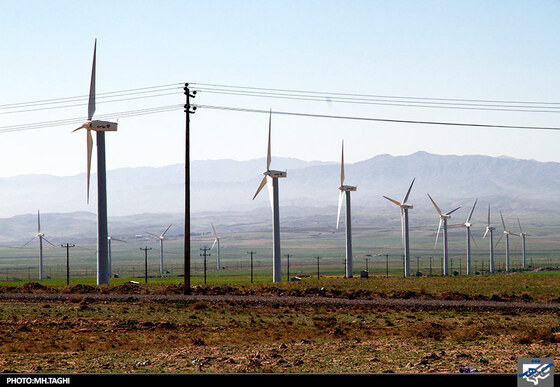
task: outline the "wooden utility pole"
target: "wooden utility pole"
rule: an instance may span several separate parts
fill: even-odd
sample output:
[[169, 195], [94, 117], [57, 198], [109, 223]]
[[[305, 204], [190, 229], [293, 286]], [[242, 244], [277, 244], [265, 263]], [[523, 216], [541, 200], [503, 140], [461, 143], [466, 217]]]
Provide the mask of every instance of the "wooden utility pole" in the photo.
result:
[[190, 98], [195, 98], [196, 90], [191, 94], [188, 83], [185, 83], [184, 89], [184, 93], [186, 97], [186, 103], [184, 106], [184, 111], [186, 114], [186, 125], [185, 148], [186, 152], [185, 157], [185, 209], [184, 242], [184, 285], [183, 294], [187, 295], [191, 293], [190, 284], [191, 269], [190, 271], [191, 257], [190, 234], [191, 230], [190, 223], [190, 115], [194, 113], [197, 107], [191, 109]]
[[320, 256], [318, 256], [316, 257], [317, 261], [317, 278], [319, 281], [320, 275]]
[[68, 243], [65, 245], [61, 245], [61, 247], [66, 248], [66, 284], [69, 285], [69, 249], [75, 247], [75, 245], [71, 245]]
[[204, 271], [204, 284], [208, 283], [207, 282], [207, 278], [206, 274], [207, 270], [207, 256], [209, 256], [211, 255], [208, 251], [211, 249], [209, 248], [205, 246], [205, 247], [199, 249], [204, 252], [199, 255], [203, 257], [204, 257], [203, 265]]
[[145, 254], [145, 283], [147, 283], [148, 274], [147, 261], [147, 252], [153, 248], [148, 248], [147, 246], [144, 248], [140, 248], [140, 250], [143, 250]]
[[253, 283], [253, 255], [257, 253], [256, 252], [251, 250], [252, 251], [247, 252], [248, 255], [249, 253], [251, 257], [250, 260], [250, 265], [251, 279], [251, 283]]

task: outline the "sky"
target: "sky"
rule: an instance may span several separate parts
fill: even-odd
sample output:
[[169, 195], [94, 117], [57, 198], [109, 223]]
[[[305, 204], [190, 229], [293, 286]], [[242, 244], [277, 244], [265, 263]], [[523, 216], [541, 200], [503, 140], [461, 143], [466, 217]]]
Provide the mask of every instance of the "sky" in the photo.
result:
[[[274, 111], [406, 121], [448, 122], [560, 128], [559, 29], [560, 1], [435, 1], [284, 0], [130, 1], [0, 0], [0, 177], [28, 174], [74, 175], [86, 171], [86, 132], [72, 132], [82, 122], [54, 126], [45, 123], [73, 118], [87, 119], [87, 99], [57, 107], [44, 101], [88, 95], [94, 42], [97, 38], [97, 115], [119, 122], [118, 132], [106, 134], [107, 169], [168, 165], [185, 162], [185, 114], [179, 106], [186, 102], [181, 86], [188, 81], [193, 89], [200, 88], [192, 102], [201, 105], [191, 117], [190, 145], [191, 160], [220, 159], [248, 160], [265, 157], [269, 117], [266, 111], [272, 111], [272, 168], [283, 169], [274, 156], [292, 157], [304, 160], [339, 161], [341, 140], [345, 139], [345, 162], [357, 162], [381, 154], [406, 155], [419, 151], [441, 154], [478, 154], [560, 162], [560, 131], [437, 125], [340, 119], [274, 114]], [[547, 103], [538, 112], [456, 109], [441, 104], [437, 107], [344, 103], [329, 98], [338, 94], [431, 98], [448, 103], [454, 100], [510, 101]], [[210, 93], [211, 85], [322, 92], [314, 101]], [[120, 101], [103, 103], [102, 93], [136, 90]], [[121, 113], [177, 105], [173, 111], [127, 116]], [[137, 90], [166, 86], [164, 95], [142, 95]], [[204, 108], [210, 106], [259, 110], [254, 112]], [[40, 101], [39, 105], [14, 108], [13, 104]]]

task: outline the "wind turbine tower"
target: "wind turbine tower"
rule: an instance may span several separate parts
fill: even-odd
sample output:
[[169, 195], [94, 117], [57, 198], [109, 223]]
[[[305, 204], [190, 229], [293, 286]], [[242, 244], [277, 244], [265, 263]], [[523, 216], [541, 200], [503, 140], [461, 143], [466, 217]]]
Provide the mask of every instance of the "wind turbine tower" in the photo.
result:
[[446, 213], [442, 213], [442, 212], [430, 195], [428, 194], [429, 197], [439, 215], [440, 219], [436, 236], [436, 239], [434, 249], [437, 244], [438, 239], [441, 227], [443, 223], [443, 275], [445, 276], [449, 274], [448, 271], [448, 242], [447, 225], [447, 221], [451, 218], [451, 214], [460, 208], [460, 206]]
[[342, 142], [341, 172], [341, 183], [338, 188], [340, 191], [338, 206], [337, 224], [336, 227], [338, 229], [342, 204], [344, 196], [346, 196], [346, 221], [345, 225], [346, 231], [346, 253], [345, 278], [353, 278], [352, 246], [351, 223], [351, 207], [350, 192], [356, 191], [357, 187], [355, 186], [344, 185], [345, 174], [344, 173], [344, 142]]
[[44, 280], [43, 249], [43, 239], [48, 243], [54, 247], [52, 243], [45, 238], [45, 234], [41, 232], [40, 213], [38, 209], [37, 220], [37, 234], [30, 240], [21, 247], [22, 248], [27, 245], [36, 238], [39, 238], [39, 280]]
[[414, 178], [402, 202], [399, 202], [386, 196], [383, 197], [400, 207], [401, 213], [401, 229], [402, 243], [404, 250], [404, 276], [406, 277], [410, 276], [410, 260], [409, 237], [409, 229], [408, 214], [408, 210], [413, 208], [413, 205], [407, 203], [411, 190], [415, 180]]
[[490, 205], [488, 205], [488, 219], [485, 234], [484, 232], [483, 239], [484, 239], [489, 232], [490, 234], [490, 256], [489, 269], [490, 273], [494, 273], [494, 252], [493, 235], [493, 231], [496, 229], [490, 225]]
[[222, 269], [221, 264], [221, 260], [220, 241], [221, 237], [217, 234], [216, 230], [213, 224], [211, 224], [213, 232], [215, 238], [212, 246], [210, 250], [212, 250], [216, 244], [217, 246], [217, 269], [220, 270]]
[[523, 268], [526, 269], [526, 242], [525, 238], [526, 236], [530, 236], [531, 235], [524, 232], [523, 232], [519, 218], [517, 218], [520, 231], [519, 235], [522, 239], [522, 254], [523, 264]]
[[[474, 210], [476, 206], [477, 202], [478, 199], [476, 199], [471, 211], [468, 217], [465, 222], [466, 223], [453, 225], [454, 226], [465, 226], [466, 230], [466, 234], [467, 254], [467, 275], [471, 275], [472, 274], [471, 267], [471, 249], [470, 242], [472, 237], [470, 228], [472, 227], [472, 223], [470, 223]], [[474, 238], [472, 239], [476, 246], [476, 242], [474, 242]]]
[[112, 241], [126, 242], [126, 241], [110, 236], [108, 236], [108, 257], [109, 269], [109, 273], [112, 274], [112, 249], [111, 251], [112, 245]]
[[159, 240], [160, 244], [160, 276], [162, 276], [163, 278], [164, 272], [164, 251], [163, 246], [164, 236], [169, 229], [172, 225], [170, 224], [165, 231], [159, 235], [147, 232], [146, 233]]
[[520, 236], [508, 230], [507, 230], [503, 216], [501, 212], [500, 213], [503, 229], [503, 233], [500, 237], [496, 244], [497, 246], [501, 240], [504, 235], [506, 236], [506, 262], [505, 260], [506, 268], [506, 272], [509, 272], [510, 266], [509, 242], [509, 236]]
[[267, 159], [267, 167], [262, 180], [253, 198], [253, 201], [266, 184], [268, 187], [273, 216], [273, 282], [281, 282], [281, 266], [280, 231], [279, 206], [278, 179], [287, 177], [287, 172], [284, 171], [270, 170], [271, 160], [271, 113], [270, 111], [269, 120], [268, 142]]
[[117, 123], [97, 120], [92, 120], [95, 110], [95, 85], [96, 63], [96, 39], [95, 41], [88, 106], [88, 117], [87, 121], [74, 131], [81, 129], [85, 129], [87, 134], [87, 200], [89, 204], [89, 190], [90, 182], [91, 160], [93, 144], [92, 130], [96, 132], [97, 148], [97, 152], [98, 214], [97, 257], [97, 284], [109, 284], [110, 274], [108, 258], [108, 244], [107, 207], [106, 172], [105, 147], [105, 131], [117, 131]]

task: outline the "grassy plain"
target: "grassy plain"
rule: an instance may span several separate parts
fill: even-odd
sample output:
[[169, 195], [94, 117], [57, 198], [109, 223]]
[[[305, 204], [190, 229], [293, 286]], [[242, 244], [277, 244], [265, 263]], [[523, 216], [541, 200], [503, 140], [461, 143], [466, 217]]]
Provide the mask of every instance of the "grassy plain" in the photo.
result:
[[[517, 357], [558, 357], [560, 353], [560, 317], [554, 314], [400, 310], [384, 308], [276, 305], [253, 307], [227, 303], [161, 304], [149, 301], [107, 303], [94, 301], [85, 294], [74, 294], [65, 302], [34, 302], [0, 301], [0, 370], [7, 372], [121, 373], [128, 372], [142, 373], [161, 372], [186, 373], [256, 373], [267, 372], [290, 373], [318, 373], [397, 372], [401, 373], [456, 372], [467, 367], [482, 372], [516, 372]], [[348, 297], [416, 297], [444, 299], [450, 297], [503, 299], [529, 302], [556, 300], [560, 291], [559, 273], [517, 273], [482, 277], [384, 278], [357, 279], [324, 278], [319, 281], [310, 278], [298, 283], [262, 283], [224, 286], [200, 285], [194, 287], [194, 293], [302, 294], [322, 290], [327, 296]], [[159, 292], [181, 285], [177, 279], [169, 278], [136, 286], [139, 292]], [[46, 287], [28, 284], [18, 290], [42, 292], [71, 290], [51, 280]], [[110, 287], [92, 287], [88, 290], [110, 292]], [[2, 291], [13, 291], [12, 284], [3, 284]]]

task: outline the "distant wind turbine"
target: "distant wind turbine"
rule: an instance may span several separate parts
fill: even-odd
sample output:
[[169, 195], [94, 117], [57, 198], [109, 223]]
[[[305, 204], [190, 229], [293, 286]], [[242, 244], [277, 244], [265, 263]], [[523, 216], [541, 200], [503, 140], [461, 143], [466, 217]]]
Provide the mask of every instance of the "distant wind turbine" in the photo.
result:
[[487, 235], [489, 232], [490, 234], [490, 256], [489, 269], [490, 273], [494, 273], [494, 251], [493, 236], [493, 232], [496, 228], [491, 226], [490, 217], [490, 203], [488, 206], [488, 218], [487, 223], [486, 230], [483, 236], [483, 240]]
[[341, 173], [341, 182], [338, 188], [340, 191], [338, 206], [338, 211], [336, 228], [338, 229], [343, 198], [346, 196], [346, 221], [345, 225], [346, 231], [346, 257], [345, 278], [353, 278], [352, 246], [351, 219], [351, 207], [350, 192], [356, 191], [357, 187], [355, 186], [344, 185], [345, 174], [344, 173], [344, 141], [342, 141]]
[[108, 258], [108, 247], [107, 240], [108, 236], [107, 215], [106, 171], [105, 152], [105, 131], [117, 131], [117, 123], [97, 120], [92, 120], [95, 110], [95, 85], [96, 63], [96, 39], [95, 39], [93, 60], [89, 95], [88, 110], [88, 116], [87, 121], [78, 128], [73, 131], [74, 132], [80, 129], [86, 129], [87, 149], [87, 201], [89, 204], [89, 194], [91, 163], [93, 140], [91, 130], [96, 131], [97, 149], [97, 169], [98, 191], [98, 230], [97, 253], [97, 284], [108, 284], [110, 277]]
[[509, 272], [510, 266], [509, 242], [509, 236], [520, 236], [508, 230], [507, 230], [503, 216], [501, 212], [500, 213], [503, 229], [503, 233], [495, 244], [498, 245], [504, 235], [506, 236], [506, 272]]
[[471, 211], [465, 222], [461, 224], [449, 225], [452, 226], [465, 226], [466, 230], [467, 255], [467, 275], [471, 275], [471, 249], [470, 245], [471, 237], [476, 246], [476, 241], [475, 243], [474, 238], [471, 234], [470, 229], [472, 227], [472, 223], [470, 223], [474, 210], [476, 206], [477, 202], [478, 199], [476, 199]]
[[221, 259], [220, 242], [221, 238], [217, 233], [215, 228], [213, 224], [211, 224], [213, 232], [215, 238], [214, 241], [210, 250], [212, 250], [216, 244], [217, 246], [217, 269], [220, 270], [222, 269], [221, 264]]
[[39, 238], [39, 280], [43, 280], [44, 276], [43, 261], [43, 240], [44, 240], [48, 243], [54, 247], [56, 247], [52, 243], [45, 238], [45, 234], [41, 232], [40, 213], [38, 209], [37, 218], [37, 234], [30, 240], [21, 247], [22, 248], [23, 248], [36, 238]]
[[146, 232], [146, 233], [159, 240], [160, 242], [160, 276], [164, 276], [164, 251], [163, 246], [164, 236], [172, 225], [171, 223], [160, 235], [152, 234], [154, 233]]
[[108, 236], [108, 254], [109, 270], [110, 276], [112, 273], [112, 255], [111, 246], [113, 239], [114, 241], [125, 242], [126, 244], [126, 241], [110, 236]]
[[407, 203], [411, 190], [415, 180], [414, 178], [402, 202], [399, 202], [386, 196], [383, 197], [400, 207], [401, 213], [401, 229], [402, 243], [404, 250], [404, 276], [406, 277], [410, 276], [410, 260], [409, 237], [408, 210], [413, 208], [413, 205]]
[[440, 230], [443, 223], [443, 257], [444, 261], [443, 266], [443, 275], [448, 275], [448, 242], [447, 225], [447, 221], [451, 218], [451, 214], [460, 208], [460, 206], [446, 213], [442, 213], [442, 212], [430, 195], [428, 193], [428, 196], [430, 199], [439, 215], [439, 219], [440, 217], [434, 248], [437, 244], [438, 239]]
[[520, 231], [519, 235], [522, 239], [522, 250], [523, 268], [525, 269], [527, 268], [526, 263], [526, 242], [525, 238], [526, 236], [530, 236], [531, 235], [524, 232], [523, 232], [519, 218], [517, 218]]
[[284, 171], [270, 170], [271, 160], [271, 113], [270, 111], [269, 120], [268, 142], [267, 159], [267, 163], [266, 170], [263, 178], [253, 198], [253, 201], [266, 184], [268, 187], [273, 215], [273, 282], [281, 282], [281, 260], [280, 237], [279, 203], [278, 186], [278, 178], [287, 178], [287, 172]]

